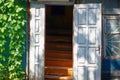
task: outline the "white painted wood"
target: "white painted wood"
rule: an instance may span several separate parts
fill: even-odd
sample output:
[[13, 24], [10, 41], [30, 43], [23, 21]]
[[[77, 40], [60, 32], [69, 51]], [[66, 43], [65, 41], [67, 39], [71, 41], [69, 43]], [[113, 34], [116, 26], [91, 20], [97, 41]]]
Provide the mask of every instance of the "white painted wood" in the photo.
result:
[[31, 14], [30, 19], [30, 58], [29, 56], [30, 60], [29, 58], [30, 62], [29, 61], [30, 65], [29, 63], [30, 70], [29, 68], [30, 74], [30, 80], [44, 80], [44, 40], [45, 42], [44, 37], [44, 25], [45, 21], [44, 23], [45, 19], [44, 21], [45, 15], [45, 6], [43, 4], [31, 3], [30, 8], [30, 16]]
[[50, 5], [74, 5], [74, 2], [41, 2], [35, 1], [31, 1], [31, 3], [39, 4]]
[[101, 4], [75, 4], [74, 7], [74, 46], [73, 50], [74, 54], [74, 64], [72, 65], [74, 65], [73, 69], [74, 67], [74, 80], [101, 80]]
[[86, 80], [85, 69], [85, 67], [78, 67], [77, 72], [78, 76], [77, 78], [76, 76], [77, 80], [81, 79], [79, 80]]

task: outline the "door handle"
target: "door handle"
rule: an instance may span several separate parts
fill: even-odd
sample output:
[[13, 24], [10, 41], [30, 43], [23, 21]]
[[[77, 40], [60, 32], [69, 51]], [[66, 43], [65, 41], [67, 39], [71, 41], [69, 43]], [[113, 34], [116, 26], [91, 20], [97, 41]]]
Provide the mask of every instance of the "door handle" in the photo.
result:
[[100, 55], [100, 44], [96, 49], [96, 52], [97, 50]]
[[100, 47], [99, 45], [96, 49], [96, 51], [100, 51]]

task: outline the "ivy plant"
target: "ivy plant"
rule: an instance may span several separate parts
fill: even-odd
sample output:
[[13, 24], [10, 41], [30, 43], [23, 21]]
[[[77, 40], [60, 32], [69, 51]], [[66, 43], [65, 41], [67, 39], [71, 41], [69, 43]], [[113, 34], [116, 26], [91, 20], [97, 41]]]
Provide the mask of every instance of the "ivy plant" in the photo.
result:
[[25, 50], [25, 37], [26, 29], [25, 31], [26, 27], [26, 0], [0, 0], [0, 80], [24, 80], [25, 78], [25, 72], [22, 68], [22, 57]]

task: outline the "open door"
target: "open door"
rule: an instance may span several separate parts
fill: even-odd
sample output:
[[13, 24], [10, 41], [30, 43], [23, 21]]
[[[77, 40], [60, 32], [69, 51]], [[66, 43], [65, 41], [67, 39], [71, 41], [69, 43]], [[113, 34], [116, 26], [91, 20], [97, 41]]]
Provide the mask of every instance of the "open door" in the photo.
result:
[[44, 75], [44, 80], [72, 80], [73, 76], [73, 65], [72, 48], [72, 38], [73, 22], [73, 6], [71, 5], [46, 5], [45, 9], [46, 13], [46, 19], [45, 38], [45, 58]]
[[44, 80], [44, 40], [45, 42], [44, 37], [44, 30], [45, 26], [44, 28], [45, 24], [44, 25], [45, 21], [44, 23], [45, 19], [44, 21], [45, 17], [45, 6], [44, 4], [36, 3], [32, 2], [30, 6], [30, 16], [31, 14], [30, 19], [30, 47], [29, 52], [30, 50], [29, 56], [30, 54], [29, 59], [29, 75], [30, 73], [29, 78], [31, 80]]
[[[73, 59], [74, 57], [73, 64], [73, 80], [100, 80], [101, 78], [101, 5], [99, 4], [75, 4], [74, 7], [74, 11], [73, 9], [74, 15], [73, 22], [74, 20], [74, 25], [73, 34], [74, 32], [73, 39], [74, 37], [73, 46]], [[40, 3], [36, 3], [32, 2], [30, 6], [30, 11], [31, 15], [30, 20], [30, 49], [29, 64], [30, 80], [44, 80], [44, 65], [45, 61], [44, 57], [44, 53], [45, 47], [44, 49], [45, 41], [45, 4]], [[69, 80], [72, 78], [70, 76], [70, 78]], [[71, 67], [71, 62], [70, 65]], [[64, 60], [63, 62], [65, 62]], [[63, 65], [62, 63], [61, 65]]]
[[75, 4], [74, 7], [74, 44], [73, 42], [74, 46], [74, 80], [101, 80], [101, 5], [99, 4]]

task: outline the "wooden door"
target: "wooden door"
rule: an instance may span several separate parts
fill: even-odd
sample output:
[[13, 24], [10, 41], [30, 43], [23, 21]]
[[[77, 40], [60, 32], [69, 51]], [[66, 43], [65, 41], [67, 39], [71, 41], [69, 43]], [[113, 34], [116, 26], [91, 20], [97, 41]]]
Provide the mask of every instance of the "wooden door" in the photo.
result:
[[74, 51], [74, 80], [101, 80], [101, 4], [75, 4], [74, 7], [74, 41], [73, 45], [74, 43], [74, 49], [73, 47]]
[[44, 4], [36, 3], [32, 2], [30, 6], [30, 50], [29, 48], [30, 53], [28, 54], [30, 54], [29, 59], [29, 75], [30, 73], [29, 78], [31, 80], [44, 80], [44, 40], [45, 42], [44, 37], [44, 30], [45, 32], [44, 28], [45, 29], [44, 25], [45, 21], [44, 23], [45, 19], [44, 21], [45, 17], [45, 6]]

